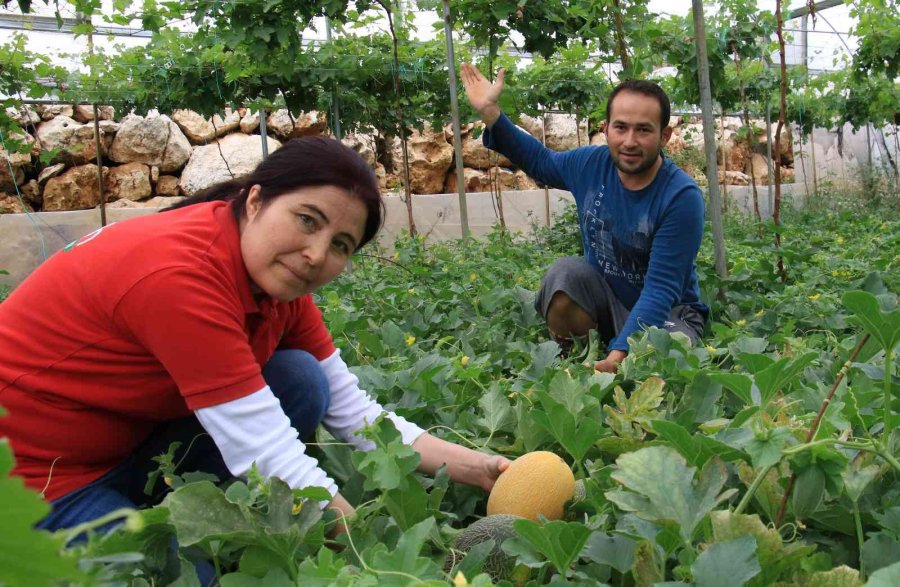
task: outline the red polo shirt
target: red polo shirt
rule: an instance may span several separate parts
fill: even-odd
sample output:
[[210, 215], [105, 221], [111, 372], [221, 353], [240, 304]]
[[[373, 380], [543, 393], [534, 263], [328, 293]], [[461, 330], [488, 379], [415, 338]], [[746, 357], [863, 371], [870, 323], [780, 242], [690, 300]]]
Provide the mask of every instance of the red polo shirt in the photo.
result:
[[257, 305], [242, 258], [238, 228], [227, 203], [214, 202], [115, 223], [85, 237], [49, 258], [0, 305], [0, 403], [9, 413], [0, 419], [0, 437], [9, 437], [17, 462], [14, 472], [52, 501], [102, 476], [129, 456], [159, 422], [184, 417], [194, 410], [246, 396], [266, 386], [260, 370], [277, 348], [302, 348], [322, 360], [336, 351], [310, 294], [286, 304], [267, 298]]

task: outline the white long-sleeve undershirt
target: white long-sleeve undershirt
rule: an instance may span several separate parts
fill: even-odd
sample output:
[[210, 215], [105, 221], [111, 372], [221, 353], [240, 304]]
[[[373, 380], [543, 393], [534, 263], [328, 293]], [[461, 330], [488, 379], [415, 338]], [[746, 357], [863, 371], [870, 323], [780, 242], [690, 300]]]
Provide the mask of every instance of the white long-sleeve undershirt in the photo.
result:
[[[266, 386], [260, 390], [242, 398], [194, 411], [195, 415], [218, 447], [229, 470], [235, 476], [245, 475], [254, 462], [262, 475], [280, 477], [292, 488], [316, 486], [324, 487], [334, 496], [338, 490], [336, 483], [318, 466], [318, 461], [305, 453], [305, 446], [270, 388]], [[374, 444], [357, 434], [367, 423], [372, 423], [385, 409], [359, 388], [359, 379], [350, 372], [340, 355], [340, 350], [320, 362], [329, 386], [331, 401], [322, 423], [338, 439], [352, 444], [360, 450], [371, 450]], [[391, 412], [386, 412], [400, 433], [404, 443], [410, 445], [424, 432], [422, 428]]]

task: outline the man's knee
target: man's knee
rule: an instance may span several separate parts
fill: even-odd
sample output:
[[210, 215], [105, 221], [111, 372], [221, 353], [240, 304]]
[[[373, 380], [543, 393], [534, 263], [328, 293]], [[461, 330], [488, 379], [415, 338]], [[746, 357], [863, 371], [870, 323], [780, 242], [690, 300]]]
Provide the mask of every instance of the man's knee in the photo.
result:
[[574, 336], [584, 336], [597, 327], [597, 324], [587, 311], [579, 306], [569, 295], [559, 290], [553, 296], [549, 304], [546, 318], [549, 330], [556, 336], [563, 338], [570, 338]]

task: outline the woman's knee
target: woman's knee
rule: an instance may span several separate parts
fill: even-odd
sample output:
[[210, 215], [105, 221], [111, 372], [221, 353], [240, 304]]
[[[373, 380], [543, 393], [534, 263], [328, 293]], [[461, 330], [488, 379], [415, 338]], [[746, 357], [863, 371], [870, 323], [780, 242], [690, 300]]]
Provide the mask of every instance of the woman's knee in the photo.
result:
[[310, 435], [322, 420], [330, 404], [330, 393], [327, 378], [318, 360], [308, 352], [296, 349], [277, 351], [263, 369], [263, 376], [270, 388], [281, 403], [283, 409], [303, 437]]

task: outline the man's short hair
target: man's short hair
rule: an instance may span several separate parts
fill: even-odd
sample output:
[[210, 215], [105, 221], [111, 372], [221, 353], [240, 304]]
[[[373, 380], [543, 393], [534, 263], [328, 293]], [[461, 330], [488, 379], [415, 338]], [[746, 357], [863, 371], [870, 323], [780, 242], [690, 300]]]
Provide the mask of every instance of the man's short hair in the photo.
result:
[[606, 108], [606, 119], [610, 122], [611, 106], [614, 99], [620, 92], [627, 91], [641, 94], [654, 98], [659, 102], [661, 110], [661, 124], [660, 131], [664, 130], [669, 124], [671, 109], [669, 98], [663, 89], [655, 83], [644, 80], [628, 80], [615, 87], [608, 97]]

